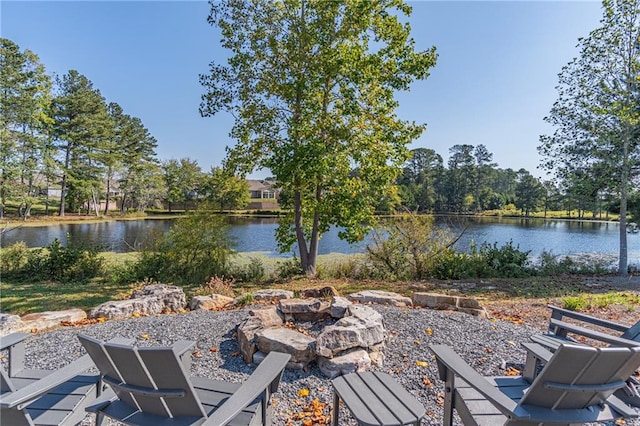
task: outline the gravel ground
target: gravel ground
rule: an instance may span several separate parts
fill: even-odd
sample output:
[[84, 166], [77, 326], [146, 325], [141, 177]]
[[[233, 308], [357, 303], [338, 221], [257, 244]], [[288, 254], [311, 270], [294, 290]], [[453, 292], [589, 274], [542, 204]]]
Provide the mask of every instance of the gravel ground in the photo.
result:
[[[453, 346], [459, 354], [483, 375], [500, 375], [505, 373], [505, 367], [522, 367], [525, 353], [519, 342], [526, 342], [531, 334], [540, 332], [534, 328], [507, 321], [489, 321], [456, 312], [374, 306], [384, 317], [387, 336], [384, 366], [376, 369], [390, 374], [425, 406], [427, 413], [422, 425], [438, 425], [442, 423], [442, 407], [443, 383], [438, 379], [436, 363], [428, 350], [428, 344], [447, 344]], [[234, 335], [235, 325], [247, 316], [249, 307], [241, 310], [214, 312], [204, 311], [113, 321], [81, 327], [67, 327], [36, 335], [27, 342], [27, 367], [56, 369], [81, 356], [84, 352], [75, 336], [79, 332], [105, 340], [118, 336], [134, 338], [140, 346], [155, 345], [170, 345], [179, 339], [196, 340], [199, 354], [193, 356], [192, 374], [217, 379], [239, 382], [247, 378], [253, 369], [252, 365], [246, 365], [237, 353], [238, 349]], [[332, 400], [331, 382], [315, 366], [306, 371], [286, 370], [278, 392], [275, 396], [275, 425], [299, 425], [303, 422], [295, 417], [315, 398], [326, 404], [325, 414], [329, 417]], [[356, 425], [343, 406], [340, 412], [340, 425]], [[309, 397], [299, 397], [298, 390], [309, 389]], [[82, 425], [92, 424], [92, 418], [86, 418]], [[426, 361], [428, 366], [418, 365], [417, 361]]]

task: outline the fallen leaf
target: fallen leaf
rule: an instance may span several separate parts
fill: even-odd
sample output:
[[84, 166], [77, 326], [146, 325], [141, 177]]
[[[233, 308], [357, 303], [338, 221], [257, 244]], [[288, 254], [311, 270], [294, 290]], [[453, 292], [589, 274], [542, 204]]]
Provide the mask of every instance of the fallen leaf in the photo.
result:
[[199, 350], [197, 349], [195, 349], [192, 353], [193, 356], [198, 358], [202, 357], [202, 356]]
[[425, 329], [426, 334], [431, 336], [433, 334], [433, 330], [430, 328], [426, 328], [428, 329]]
[[141, 314], [137, 312], [133, 312], [135, 313], [132, 313], [132, 317], [134, 318], [138, 318], [140, 315]]
[[414, 340], [413, 342], [415, 345], [419, 345], [422, 343], [418, 340]]
[[433, 386], [433, 384], [430, 379], [426, 376], [422, 376], [422, 381], [425, 386], [429, 387]]
[[485, 352], [490, 354], [493, 353], [493, 349], [491, 348], [487, 348], [489, 347], [485, 348]]
[[310, 390], [306, 388], [302, 389], [301, 388], [298, 392], [298, 395], [301, 397], [305, 397], [309, 396]]
[[141, 334], [140, 337], [147, 340], [151, 338], [150, 337], [148, 334]]
[[210, 347], [209, 350], [214, 353], [218, 352], [218, 348], [216, 347]]
[[417, 362], [416, 360], [416, 365], [420, 367], [428, 367], [429, 363], [425, 361], [422, 361], [418, 360]]

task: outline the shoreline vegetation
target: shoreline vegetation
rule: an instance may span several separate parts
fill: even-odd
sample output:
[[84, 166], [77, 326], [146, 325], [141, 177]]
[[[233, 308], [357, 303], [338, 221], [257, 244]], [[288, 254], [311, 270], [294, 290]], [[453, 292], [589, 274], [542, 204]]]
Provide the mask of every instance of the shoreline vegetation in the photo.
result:
[[[74, 214], [66, 213], [65, 216], [38, 214], [31, 215], [27, 220], [14, 215], [6, 215], [0, 219], [0, 233], [15, 227], [36, 227], [63, 224], [86, 223], [101, 223], [110, 221], [149, 220], [177, 219], [193, 211], [189, 210], [173, 210], [172, 212], [164, 211], [154, 211], [147, 213], [135, 213], [122, 215], [118, 214], [103, 215], [97, 216], [89, 214]], [[619, 216], [615, 214], [610, 214], [605, 217], [595, 217], [591, 214], [584, 214], [578, 218], [578, 211], [548, 211], [545, 216], [544, 212], [531, 213], [527, 215], [511, 210], [488, 210], [478, 213], [435, 213], [433, 217], [449, 217], [480, 218], [487, 217], [546, 220], [560, 220], [590, 222], [606, 222], [619, 223]], [[214, 211], [210, 213], [226, 216], [249, 217], [281, 217], [285, 212], [277, 210], [270, 211], [250, 210], [227, 210], [223, 211]], [[377, 215], [377, 218], [394, 217], [399, 215]]]

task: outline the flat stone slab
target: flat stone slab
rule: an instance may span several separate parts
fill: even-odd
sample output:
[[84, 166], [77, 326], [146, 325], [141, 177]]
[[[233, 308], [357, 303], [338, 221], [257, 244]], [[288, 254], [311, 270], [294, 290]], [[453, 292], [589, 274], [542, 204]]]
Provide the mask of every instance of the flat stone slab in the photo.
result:
[[383, 304], [401, 307], [404, 306], [412, 306], [412, 302], [411, 298], [403, 296], [397, 293], [378, 290], [364, 290], [364, 291], [353, 293], [348, 296], [349, 300], [364, 304], [368, 303]]
[[214, 294], [210, 296], [195, 296], [191, 299], [190, 304], [190, 310], [219, 310], [233, 303], [236, 299], [218, 294]]
[[487, 318], [488, 316], [486, 310], [482, 307], [476, 299], [468, 297], [454, 296], [431, 293], [415, 292], [412, 297], [413, 303], [417, 306], [433, 309], [458, 311], [482, 318]]
[[305, 299], [293, 298], [295, 299], [283, 299], [278, 302], [278, 308], [285, 316], [286, 319], [289, 315], [296, 319], [303, 320], [319, 320], [330, 315], [329, 314], [330, 304], [315, 298]]
[[254, 300], [259, 301], [276, 302], [282, 299], [290, 299], [294, 297], [294, 293], [293, 291], [278, 289], [266, 289], [262, 290], [259, 290], [253, 293]]
[[26, 326], [19, 316], [10, 314], [2, 313], [0, 316], [0, 336], [4, 336], [16, 332], [22, 332], [26, 330]]
[[72, 309], [60, 311], [48, 311], [30, 314], [21, 317], [21, 320], [25, 326], [26, 330], [36, 329], [41, 330], [59, 326], [62, 321], [72, 323], [81, 321], [87, 318], [87, 315], [85, 311], [75, 308], [77, 309]]
[[363, 349], [356, 349], [339, 355], [333, 358], [318, 357], [318, 366], [322, 373], [332, 379], [340, 375], [366, 371], [371, 367], [372, 362], [367, 351]]
[[273, 327], [262, 330], [256, 333], [255, 338], [257, 348], [262, 352], [267, 353], [274, 351], [291, 354], [291, 362], [296, 363], [307, 363], [315, 359], [315, 355], [314, 346], [315, 340], [311, 337], [296, 331], [282, 327]]

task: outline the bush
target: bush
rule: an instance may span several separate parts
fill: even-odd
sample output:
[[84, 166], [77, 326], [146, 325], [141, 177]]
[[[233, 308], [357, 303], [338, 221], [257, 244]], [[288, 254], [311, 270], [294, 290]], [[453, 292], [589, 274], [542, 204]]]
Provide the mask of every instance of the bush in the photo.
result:
[[100, 275], [103, 271], [103, 260], [99, 255], [99, 250], [69, 241], [65, 247], [57, 238], [45, 249], [28, 249], [22, 241], [0, 251], [0, 268], [5, 276], [20, 277], [27, 277], [31, 280], [49, 280], [62, 283], [67, 282], [88, 280]]
[[373, 270], [376, 275], [392, 279], [421, 279], [429, 277], [431, 273], [430, 269], [436, 257], [447, 251], [454, 241], [454, 237], [448, 229], [444, 229], [436, 225], [433, 216], [413, 213], [405, 213], [380, 227], [380, 230], [374, 230], [372, 234], [373, 243], [367, 246], [367, 254]]
[[296, 276], [304, 275], [300, 260], [295, 256], [291, 258], [277, 263], [277, 274], [278, 278], [283, 279], [287, 279], [292, 278]]
[[139, 261], [134, 265], [132, 274], [139, 280], [145, 280], [149, 279], [180, 284], [206, 282], [212, 277], [229, 275], [229, 261], [233, 252], [232, 243], [227, 235], [227, 225], [223, 217], [203, 210], [199, 210], [178, 219], [170, 231], [165, 234], [156, 234], [152, 239], [150, 244], [141, 252]]
[[0, 270], [4, 276], [8, 276], [20, 274], [26, 268], [29, 258], [29, 250], [24, 242], [17, 242], [6, 248], [0, 249]]
[[513, 242], [511, 241], [501, 247], [497, 247], [497, 242], [492, 245], [485, 243], [482, 244], [479, 253], [483, 258], [491, 272], [491, 277], [497, 277], [516, 278], [530, 276], [531, 273], [528, 266], [528, 258], [530, 251], [524, 252], [513, 246]]
[[239, 265], [234, 268], [231, 273], [235, 280], [242, 282], [249, 283], [256, 283], [264, 280], [266, 276], [265, 269], [263, 262], [259, 258], [251, 257], [248, 264], [244, 265]]

